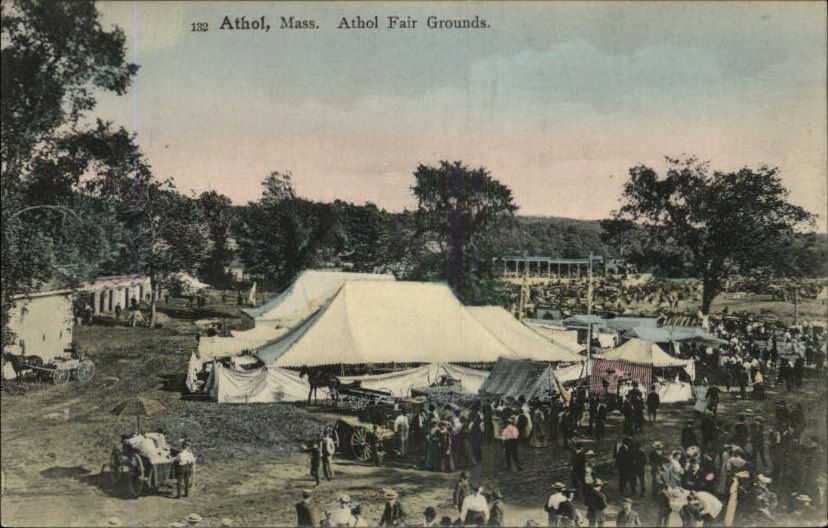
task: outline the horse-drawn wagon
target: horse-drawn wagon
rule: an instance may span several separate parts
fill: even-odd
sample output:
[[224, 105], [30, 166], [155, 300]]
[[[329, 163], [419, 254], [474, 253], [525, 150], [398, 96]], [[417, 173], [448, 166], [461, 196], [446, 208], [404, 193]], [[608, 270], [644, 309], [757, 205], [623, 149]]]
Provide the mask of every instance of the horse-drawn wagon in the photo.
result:
[[63, 385], [73, 378], [83, 383], [89, 382], [93, 378], [95, 370], [94, 362], [90, 359], [84, 358], [73, 349], [68, 349], [63, 355], [55, 357], [47, 361], [37, 355], [25, 355], [5, 354], [4, 359], [10, 362], [15, 373], [17, 380], [21, 381], [27, 377], [39, 382], [50, 380], [56, 385]]
[[[113, 449], [110, 453], [108, 461], [103, 464], [101, 472], [105, 473], [108, 468], [110, 479], [113, 485], [118, 486], [126, 484], [133, 498], [137, 498], [147, 490], [156, 492], [170, 485], [176, 478], [176, 465], [175, 458], [177, 452], [164, 447], [167, 443], [160, 434], [152, 433], [147, 435], [134, 435], [122, 438], [121, 446]], [[150, 441], [154, 447], [151, 454], [141, 443]]]
[[357, 460], [366, 461], [371, 460], [375, 449], [379, 449], [383, 453], [388, 452], [387, 445], [392, 439], [394, 435], [393, 430], [388, 427], [364, 422], [358, 418], [344, 415], [337, 420], [334, 429], [339, 439], [340, 450], [345, 456], [349, 456]]

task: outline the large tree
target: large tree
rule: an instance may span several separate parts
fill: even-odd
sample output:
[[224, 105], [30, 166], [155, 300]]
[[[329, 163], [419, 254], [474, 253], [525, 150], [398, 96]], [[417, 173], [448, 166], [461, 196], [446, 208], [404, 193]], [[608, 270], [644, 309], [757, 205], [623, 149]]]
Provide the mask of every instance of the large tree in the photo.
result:
[[88, 274], [118, 251], [122, 232], [113, 207], [104, 201], [77, 194], [82, 174], [121, 163], [85, 147], [99, 140], [112, 144], [132, 139], [103, 122], [89, 127], [84, 119], [95, 106], [94, 91], [125, 92], [138, 67], [125, 61], [124, 36], [120, 30], [104, 31], [92, 1], [58, 2], [11, 0], [0, 3], [0, 23], [2, 30], [0, 93], [0, 142], [2, 207], [2, 345], [13, 339], [7, 324], [13, 295], [28, 292], [45, 282], [71, 280]]
[[684, 263], [686, 274], [700, 279], [703, 285], [702, 312], [707, 314], [716, 295], [721, 292], [727, 278], [737, 273], [746, 273], [760, 268], [773, 270], [780, 274], [795, 273], [789, 248], [797, 229], [813, 219], [808, 212], [788, 201], [788, 191], [782, 183], [779, 169], [770, 167], [746, 168], [731, 172], [712, 171], [707, 163], [691, 158], [682, 160], [667, 158], [667, 171], [660, 175], [652, 168], [642, 165], [631, 168], [622, 195], [622, 206], [605, 225], [614, 228], [617, 237], [634, 232], [639, 251], [660, 254], [664, 261]]
[[263, 191], [260, 201], [249, 203], [243, 214], [237, 235], [238, 254], [247, 272], [255, 277], [259, 277], [275, 288], [282, 289], [288, 286], [299, 272], [316, 261], [317, 252], [321, 250], [321, 242], [333, 224], [330, 208], [321, 209], [311, 202], [297, 197], [293, 188], [290, 173], [272, 172], [263, 182]]
[[498, 231], [508, 226], [513, 219], [517, 207], [513, 202], [511, 190], [491, 176], [485, 168], [471, 168], [458, 161], [452, 162], [442, 161], [436, 166], [420, 165], [414, 174], [416, 181], [412, 189], [418, 201], [417, 218], [418, 236], [423, 265], [417, 278], [446, 280], [465, 303], [472, 304], [499, 304], [499, 295], [495, 282], [493, 245]]
[[230, 240], [236, 221], [237, 213], [228, 197], [213, 190], [204, 192], [198, 197], [198, 202], [203, 211], [208, 230], [212, 248], [209, 255], [202, 265], [199, 271], [208, 283], [216, 285], [226, 284], [227, 280], [226, 268], [230, 265], [234, 256], [233, 250], [230, 245]]

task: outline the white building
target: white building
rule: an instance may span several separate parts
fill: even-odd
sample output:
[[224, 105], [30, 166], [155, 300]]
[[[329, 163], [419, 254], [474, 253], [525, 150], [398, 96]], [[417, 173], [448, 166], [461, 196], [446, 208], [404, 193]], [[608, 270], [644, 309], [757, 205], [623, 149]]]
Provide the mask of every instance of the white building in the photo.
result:
[[14, 296], [15, 303], [10, 312], [9, 328], [15, 335], [15, 342], [7, 346], [4, 351], [14, 354], [36, 355], [48, 362], [57, 356], [63, 355], [65, 350], [71, 347], [73, 335], [73, 292], [69, 290], [54, 290]]
[[152, 291], [149, 277], [140, 275], [119, 275], [121, 276], [102, 277], [82, 282], [78, 288], [78, 295], [86, 301], [93, 309], [94, 316], [114, 313], [117, 305], [124, 312], [130, 307], [131, 299], [135, 299], [138, 303], [151, 301]]

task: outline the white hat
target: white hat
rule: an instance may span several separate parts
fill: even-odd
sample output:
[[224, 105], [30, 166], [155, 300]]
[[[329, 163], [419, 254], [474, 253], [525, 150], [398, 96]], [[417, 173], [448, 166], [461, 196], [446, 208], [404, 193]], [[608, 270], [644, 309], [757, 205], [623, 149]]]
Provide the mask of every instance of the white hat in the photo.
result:
[[760, 474], [759, 476], [758, 474], [758, 479], [762, 482], [766, 484], [772, 482], [772, 478], [766, 476], [762, 474]]

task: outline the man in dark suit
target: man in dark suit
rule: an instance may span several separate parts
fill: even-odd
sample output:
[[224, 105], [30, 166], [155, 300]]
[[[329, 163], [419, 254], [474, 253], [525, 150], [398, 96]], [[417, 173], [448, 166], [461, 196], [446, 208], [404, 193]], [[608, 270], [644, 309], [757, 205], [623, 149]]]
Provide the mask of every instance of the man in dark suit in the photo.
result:
[[302, 527], [316, 527], [318, 523], [317, 523], [313, 512], [310, 507], [309, 503], [312, 492], [309, 488], [302, 491], [303, 500], [295, 505], [297, 516], [297, 526]]
[[623, 501], [623, 507], [616, 516], [616, 527], [640, 527], [641, 523], [638, 514], [632, 508], [633, 500], [626, 497]]
[[402, 526], [405, 522], [405, 513], [401, 505], [398, 500], [398, 493], [392, 490], [388, 490], [385, 494], [386, 502], [383, 514], [379, 522], [379, 526]]

